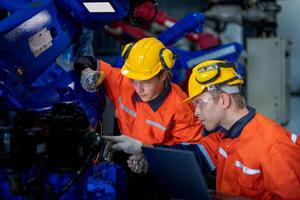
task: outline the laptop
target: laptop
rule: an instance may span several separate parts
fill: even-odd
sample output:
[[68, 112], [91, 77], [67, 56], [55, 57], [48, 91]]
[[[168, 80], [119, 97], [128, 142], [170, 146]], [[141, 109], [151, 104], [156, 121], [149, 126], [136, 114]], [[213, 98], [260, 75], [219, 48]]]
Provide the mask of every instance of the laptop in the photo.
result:
[[159, 187], [163, 190], [172, 198], [179, 199], [194, 200], [210, 200], [211, 198], [205, 181], [200, 168], [196, 159], [194, 152], [189, 151], [185, 150], [174, 149], [159, 147], [143, 147], [143, 152], [148, 162], [150, 172], [155, 178]]

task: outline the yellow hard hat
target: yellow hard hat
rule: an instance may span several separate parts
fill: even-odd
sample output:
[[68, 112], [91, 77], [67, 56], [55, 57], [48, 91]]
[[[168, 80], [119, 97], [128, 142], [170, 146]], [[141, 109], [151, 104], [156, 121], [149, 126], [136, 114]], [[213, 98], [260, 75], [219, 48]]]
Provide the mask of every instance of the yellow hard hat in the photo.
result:
[[129, 78], [136, 80], [147, 80], [153, 77], [160, 72], [163, 68], [170, 69], [172, 68], [175, 62], [175, 56], [172, 51], [166, 48], [162, 42], [157, 39], [152, 37], [142, 39], [135, 43], [127, 44], [124, 48], [122, 52], [122, 57], [124, 58], [125, 62], [121, 70], [122, 74]]
[[220, 61], [222, 60], [208, 60], [197, 65], [193, 68], [192, 73], [189, 79], [188, 87], [188, 91], [189, 97], [183, 102], [188, 102], [197, 96], [205, 91], [208, 87], [219, 85], [219, 86], [228, 85], [242, 85], [244, 82], [236, 72], [236, 68], [237, 68], [235, 63]]

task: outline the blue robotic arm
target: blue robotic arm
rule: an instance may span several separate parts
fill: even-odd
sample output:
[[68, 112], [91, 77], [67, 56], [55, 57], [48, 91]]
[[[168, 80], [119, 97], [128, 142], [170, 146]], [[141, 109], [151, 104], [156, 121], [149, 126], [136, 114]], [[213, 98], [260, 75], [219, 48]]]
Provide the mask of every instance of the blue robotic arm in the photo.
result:
[[[87, 27], [98, 28], [105, 24], [117, 19], [121, 19], [128, 15], [130, 8], [129, 0], [118, 1], [114, 0], [102, 2], [98, 1], [97, 5], [90, 6], [91, 2], [85, 2], [82, 0], [44, 0], [40, 1], [18, 0], [14, 1], [0, 0], [0, 7], [10, 12], [12, 14], [0, 21], [0, 81], [0, 97], [1, 101], [0, 108], [5, 109], [32, 109], [50, 106], [55, 102], [74, 99], [76, 93], [69, 86], [74, 80], [67, 78], [59, 78], [59, 76], [65, 77], [66, 71], [53, 64], [58, 56], [67, 48], [72, 44], [79, 39], [82, 32], [82, 25]], [[39, 84], [42, 80], [44, 81], [44, 85]], [[60, 92], [56, 92], [58, 87]], [[98, 8], [93, 10], [90, 8]]]
[[[91, 146], [83, 147], [83, 142], [89, 144], [92, 139], [86, 136], [93, 136], [97, 134], [86, 131], [86, 121], [81, 119], [82, 113], [76, 114], [79, 121], [73, 124], [74, 116], [69, 110], [64, 108], [65, 105], [70, 106], [67, 102], [73, 102], [82, 107], [89, 119], [89, 124], [94, 127], [101, 117], [104, 107], [104, 92], [99, 92], [99, 96], [83, 91], [76, 76], [72, 70], [65, 70], [54, 63], [57, 57], [72, 44], [79, 40], [82, 33], [82, 26], [98, 28], [111, 21], [124, 18], [129, 12], [129, 1], [125, 0], [119, 1], [114, 0], [106, 1], [106, 6], [112, 8], [114, 12], [109, 12], [100, 6], [98, 10], [92, 10], [80, 0], [41, 0], [37, 1], [23, 0], [0, 0], [0, 7], [11, 14], [0, 21], [0, 124], [4, 127], [0, 129], [0, 146], [5, 148], [0, 148], [0, 170], [7, 164], [11, 170], [17, 165], [11, 164], [11, 160], [26, 161], [31, 168], [36, 162], [42, 167], [35, 170], [43, 169], [44, 153], [47, 153], [48, 159], [53, 160], [46, 164], [58, 165], [57, 167], [65, 166], [67, 162], [65, 157], [59, 156], [70, 149], [67, 158], [71, 158], [73, 153], [81, 158], [76, 160], [70, 160], [70, 168], [84, 161], [84, 168], [86, 167], [93, 155], [94, 151], [98, 151], [100, 144], [95, 145], [86, 159], [82, 160]], [[24, 113], [34, 111], [35, 115], [45, 115], [50, 120], [45, 120], [48, 126], [42, 127], [38, 124], [34, 124], [35, 120], [28, 119]], [[33, 176], [20, 181], [20, 186], [29, 187], [20, 193], [28, 192], [34, 194], [36, 188], [45, 186], [37, 185], [31, 189], [29, 181], [41, 175], [38, 173]], [[3, 114], [10, 116], [20, 116], [23, 122], [20, 126], [11, 128], [16, 124], [12, 122], [8, 123], [3, 119]], [[82, 167], [73, 179], [65, 185], [59, 194], [63, 195], [75, 182], [84, 171]], [[49, 112], [50, 109], [65, 112], [65, 116], [56, 116], [62, 113]], [[6, 178], [0, 171], [0, 186]], [[0, 193], [1, 198], [10, 198], [7, 193], [3, 197], [2, 189]], [[54, 104], [60, 102], [66, 103], [55, 108]], [[17, 177], [8, 175], [16, 183]], [[14, 152], [18, 152], [21, 156], [16, 158]], [[19, 140], [22, 145], [14, 145]], [[27, 176], [28, 171], [21, 169]], [[64, 150], [57, 153], [57, 149]], [[58, 180], [54, 183], [59, 185]], [[29, 160], [30, 155], [33, 159]]]

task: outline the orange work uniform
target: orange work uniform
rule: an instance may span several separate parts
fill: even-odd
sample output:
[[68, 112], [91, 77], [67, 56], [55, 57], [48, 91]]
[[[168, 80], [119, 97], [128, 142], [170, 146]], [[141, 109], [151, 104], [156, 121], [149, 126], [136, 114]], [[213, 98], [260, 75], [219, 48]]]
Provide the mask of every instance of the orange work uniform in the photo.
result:
[[203, 128], [199, 121], [194, 117], [192, 105], [184, 104], [182, 102], [187, 96], [178, 86], [172, 83], [156, 98], [149, 102], [144, 102], [139, 99], [129, 79], [122, 75], [119, 68], [114, 68], [104, 61], [100, 61], [97, 69], [106, 72], [106, 78], [103, 83], [106, 93], [115, 106], [115, 114], [120, 132], [123, 134], [139, 140], [146, 144], [160, 144], [173, 145], [183, 141], [194, 142], [198, 142], [202, 136], [198, 133], [201, 133]]
[[236, 195], [240, 195], [260, 200], [277, 199], [292, 200], [300, 199], [300, 137], [295, 134], [291, 133], [283, 127], [259, 113], [255, 113], [254, 108], [249, 108], [249, 114], [240, 120], [225, 134], [220, 132], [210, 134], [202, 139], [200, 143], [205, 150], [206, 156], [211, 164], [215, 166], [217, 171], [217, 175], [216, 188], [217, 192], [221, 192]]

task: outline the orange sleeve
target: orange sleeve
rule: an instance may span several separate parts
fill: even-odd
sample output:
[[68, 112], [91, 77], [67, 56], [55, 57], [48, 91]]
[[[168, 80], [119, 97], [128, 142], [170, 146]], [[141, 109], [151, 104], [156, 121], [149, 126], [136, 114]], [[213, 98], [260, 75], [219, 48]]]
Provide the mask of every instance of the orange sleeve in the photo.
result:
[[100, 70], [105, 72], [106, 77], [103, 83], [106, 93], [112, 102], [115, 104], [120, 93], [120, 87], [124, 78], [124, 77], [121, 73], [121, 69], [112, 67], [111, 65], [101, 60], [100, 60], [98, 68], [98, 71], [101, 71]]
[[213, 163], [217, 166], [218, 155], [220, 144], [221, 137], [219, 133], [215, 132], [217, 133], [210, 133], [210, 134], [206, 136], [201, 138], [200, 144], [202, 144], [209, 155]]
[[300, 153], [298, 145], [288, 145], [283, 143], [281, 144], [276, 144], [272, 146], [270, 150], [264, 158], [263, 156], [262, 164], [262, 168], [264, 176], [264, 183], [267, 189], [274, 195], [274, 199], [294, 200], [299, 199], [300, 195]]
[[203, 130], [203, 126], [200, 123], [194, 116], [192, 111], [186, 108], [185, 112], [178, 114], [177, 115], [174, 119], [173, 125], [170, 131], [170, 135], [171, 134], [173, 139], [166, 144], [170, 145], [177, 144], [183, 142], [194, 143], [198, 143], [202, 137], [201, 134]]
[[201, 134], [203, 130], [203, 126], [201, 124], [194, 115], [193, 111], [193, 106], [190, 104], [181, 103], [187, 97], [177, 85], [173, 84], [171, 87], [171, 91], [167, 99], [164, 103], [164, 105], [168, 105], [163, 107], [163, 115], [167, 115], [168, 112], [172, 118], [170, 119], [171, 123], [167, 134], [169, 138], [165, 138], [164, 144], [168, 145], [172, 145], [177, 144], [182, 142], [193, 143], [198, 143], [202, 137]]

